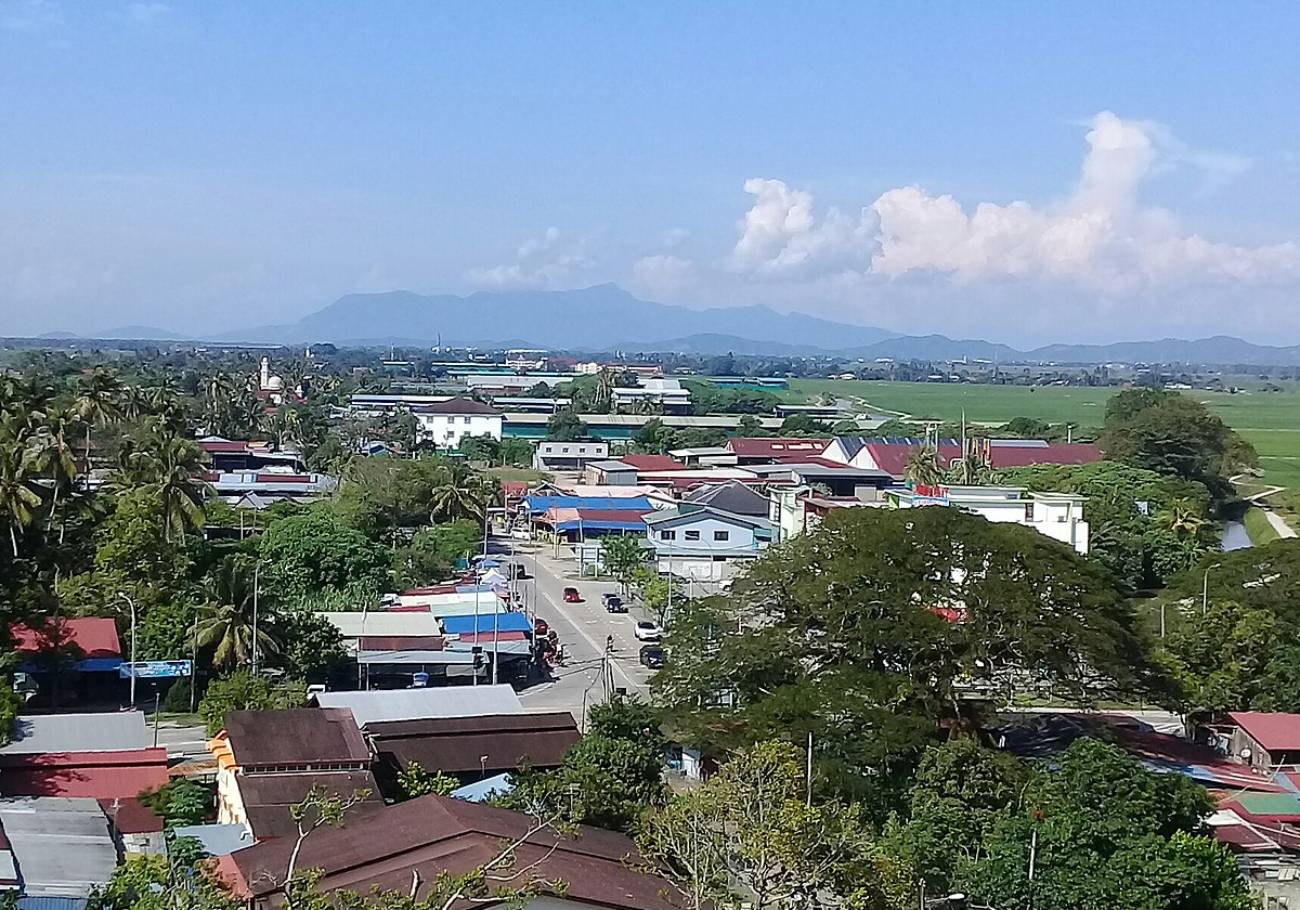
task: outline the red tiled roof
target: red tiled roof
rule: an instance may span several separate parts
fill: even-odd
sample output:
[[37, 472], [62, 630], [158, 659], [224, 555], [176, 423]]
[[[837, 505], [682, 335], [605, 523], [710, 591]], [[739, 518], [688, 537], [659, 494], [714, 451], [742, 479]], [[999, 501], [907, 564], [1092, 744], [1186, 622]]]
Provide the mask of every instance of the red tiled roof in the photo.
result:
[[522, 496], [528, 494], [529, 485], [527, 481], [508, 481], [502, 481], [501, 485], [504, 495], [514, 497]]
[[121, 657], [121, 649], [115, 622], [112, 618], [86, 617], [67, 619], [54, 619], [45, 625], [35, 629], [24, 624], [16, 624], [10, 628], [17, 650], [29, 653], [37, 653], [68, 645], [75, 645], [88, 658]]
[[0, 755], [0, 796], [53, 796], [104, 799], [136, 797], [144, 790], [160, 787], [168, 782], [166, 749], [160, 748], [111, 752], [47, 753], [28, 755]]
[[1300, 714], [1249, 711], [1229, 713], [1229, 717], [1267, 751], [1300, 751]]
[[830, 443], [830, 439], [820, 439], [781, 437], [769, 438], [733, 438], [728, 440], [726, 447], [739, 457], [760, 457], [779, 458], [783, 456], [795, 454], [805, 457], [809, 455], [820, 455]]
[[640, 471], [663, 471], [684, 470], [687, 466], [667, 455], [639, 454], [623, 456], [620, 461]]

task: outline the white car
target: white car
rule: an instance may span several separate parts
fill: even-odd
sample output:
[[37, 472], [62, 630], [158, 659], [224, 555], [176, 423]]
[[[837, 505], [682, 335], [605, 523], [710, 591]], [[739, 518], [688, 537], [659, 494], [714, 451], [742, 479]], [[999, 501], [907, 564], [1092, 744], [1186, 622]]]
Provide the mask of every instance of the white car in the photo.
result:
[[661, 640], [663, 632], [661, 628], [656, 622], [649, 620], [640, 620], [635, 623], [634, 632], [636, 639], [643, 641], [657, 642]]

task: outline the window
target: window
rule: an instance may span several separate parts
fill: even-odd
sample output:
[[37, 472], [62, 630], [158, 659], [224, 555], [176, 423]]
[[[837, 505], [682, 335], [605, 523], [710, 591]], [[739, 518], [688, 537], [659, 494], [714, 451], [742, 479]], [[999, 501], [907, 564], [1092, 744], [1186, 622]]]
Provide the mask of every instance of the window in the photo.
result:
[[700, 538], [700, 532], [697, 530], [687, 530], [685, 533], [685, 539], [689, 541], [698, 541]]
[[729, 541], [729, 531], [723, 530], [715, 530], [713, 533], [713, 541]]
[[1024, 510], [1024, 518], [1026, 522], [1032, 522], [1035, 520], [1034, 503], [1026, 503]]
[[469, 416], [464, 416], [463, 419], [463, 423], [467, 425], [471, 423], [472, 418]]
[[566, 446], [565, 446], [563, 447], [562, 448], [562, 453], [566, 454], [570, 451], [570, 447]]
[[660, 538], [663, 540], [675, 540], [676, 534], [674, 530], [662, 530], [660, 533]]

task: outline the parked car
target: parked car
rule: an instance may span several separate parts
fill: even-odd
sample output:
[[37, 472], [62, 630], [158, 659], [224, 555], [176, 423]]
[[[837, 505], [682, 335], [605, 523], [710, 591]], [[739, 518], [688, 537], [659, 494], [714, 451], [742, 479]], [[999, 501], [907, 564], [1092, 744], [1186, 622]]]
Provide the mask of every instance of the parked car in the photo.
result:
[[610, 593], [606, 593], [602, 595], [602, 603], [607, 612], [612, 613], [627, 613], [627, 607], [618, 595]]
[[640, 652], [640, 663], [646, 667], [652, 669], [658, 669], [663, 667], [665, 662], [665, 652], [662, 646], [658, 644], [648, 644], [641, 647]]
[[576, 587], [565, 587], [563, 591], [563, 601], [570, 603], [582, 602], [582, 599]]
[[658, 623], [651, 620], [640, 620], [635, 623], [634, 634], [637, 639], [642, 641], [657, 642], [661, 640], [662, 636], [662, 630]]

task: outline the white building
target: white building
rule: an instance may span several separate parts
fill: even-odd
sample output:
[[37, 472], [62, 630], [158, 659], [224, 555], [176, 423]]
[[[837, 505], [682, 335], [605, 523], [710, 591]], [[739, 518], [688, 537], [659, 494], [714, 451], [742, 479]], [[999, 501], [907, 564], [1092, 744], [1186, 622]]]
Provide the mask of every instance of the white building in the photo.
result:
[[991, 522], [1017, 523], [1068, 545], [1084, 556], [1089, 552], [1089, 526], [1084, 517], [1085, 497], [1073, 494], [1030, 492], [1023, 488], [996, 486], [939, 486], [917, 490], [908, 488], [884, 491], [887, 505], [894, 508], [910, 508], [933, 505], [952, 506], [980, 515]]
[[465, 437], [487, 435], [499, 441], [502, 437], [503, 414], [493, 407], [471, 399], [457, 398], [447, 401], [412, 407], [411, 411], [419, 423], [419, 433], [421, 440], [431, 442], [439, 448], [457, 449]]
[[700, 580], [722, 580], [735, 573], [735, 561], [755, 558], [773, 541], [774, 527], [767, 519], [727, 512], [709, 506], [683, 502], [676, 508], [662, 510], [642, 517], [647, 527], [647, 539], [654, 552], [658, 571]]
[[682, 386], [679, 380], [670, 378], [645, 378], [639, 387], [617, 387], [612, 390], [613, 402], [616, 406], [631, 406], [640, 401], [648, 400], [661, 405], [666, 410], [685, 410], [689, 408], [691, 401], [690, 391]]
[[543, 440], [538, 443], [534, 452], [533, 465], [535, 470], [546, 472], [561, 470], [566, 471], [583, 471], [589, 463], [609, 459], [609, 444], [601, 440], [558, 441]]

